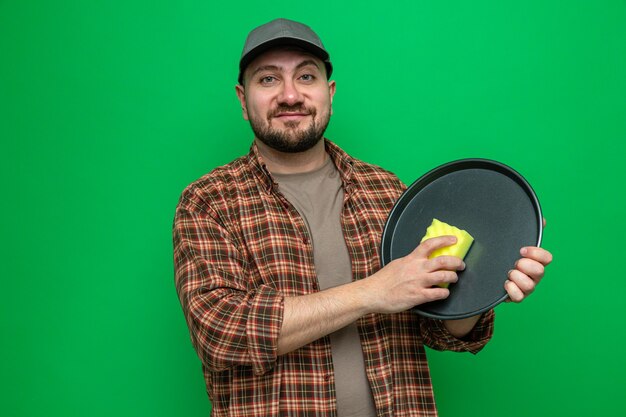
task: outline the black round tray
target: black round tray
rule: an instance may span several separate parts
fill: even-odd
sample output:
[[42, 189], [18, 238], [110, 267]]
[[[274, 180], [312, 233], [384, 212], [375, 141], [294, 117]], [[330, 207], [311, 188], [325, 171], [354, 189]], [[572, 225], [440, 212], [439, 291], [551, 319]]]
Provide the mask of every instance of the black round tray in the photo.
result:
[[468, 232], [474, 237], [474, 242], [465, 258], [466, 270], [459, 272], [459, 282], [450, 285], [450, 296], [446, 299], [420, 305], [413, 308], [415, 312], [428, 317], [443, 319], [457, 319], [469, 317], [491, 309], [508, 297], [503, 285], [507, 278], [507, 273], [520, 257], [519, 250], [524, 246], [540, 246], [543, 228], [540, 204], [529, 183], [518, 173], [511, 168], [499, 162], [483, 159], [464, 159], [442, 165], [425, 174], [411, 185], [400, 197], [391, 211], [383, 231], [381, 247], [381, 266], [406, 255], [416, 248], [434, 217]]

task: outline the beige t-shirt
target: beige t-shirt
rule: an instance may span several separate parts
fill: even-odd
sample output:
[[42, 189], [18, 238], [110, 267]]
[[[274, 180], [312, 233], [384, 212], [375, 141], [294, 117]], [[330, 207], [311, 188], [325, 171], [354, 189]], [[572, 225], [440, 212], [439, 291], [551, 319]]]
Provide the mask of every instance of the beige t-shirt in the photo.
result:
[[[296, 174], [272, 174], [279, 185], [279, 189], [298, 211], [307, 225], [313, 242], [314, 260], [320, 290], [351, 282], [352, 275], [350, 258], [342, 231], [340, 220], [344, 195], [341, 178], [332, 160], [328, 157], [326, 163], [320, 168], [311, 172]], [[361, 417], [376, 416], [373, 398], [365, 372], [364, 359], [356, 323], [352, 323], [330, 335], [335, 377], [338, 417]]]

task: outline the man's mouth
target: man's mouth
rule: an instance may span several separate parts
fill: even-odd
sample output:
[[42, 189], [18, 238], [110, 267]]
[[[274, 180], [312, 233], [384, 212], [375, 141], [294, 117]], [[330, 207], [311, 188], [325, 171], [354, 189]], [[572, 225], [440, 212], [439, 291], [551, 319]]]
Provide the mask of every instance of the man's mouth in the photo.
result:
[[310, 113], [306, 112], [281, 112], [274, 115], [274, 118], [284, 121], [295, 121], [300, 120], [310, 115]]

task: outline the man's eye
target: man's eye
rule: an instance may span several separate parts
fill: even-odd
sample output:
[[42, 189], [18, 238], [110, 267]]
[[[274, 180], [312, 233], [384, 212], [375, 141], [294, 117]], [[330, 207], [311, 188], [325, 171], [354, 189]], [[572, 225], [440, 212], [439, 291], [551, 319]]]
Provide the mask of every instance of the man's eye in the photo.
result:
[[271, 76], [265, 76], [261, 78], [260, 81], [263, 84], [269, 84], [273, 83], [276, 79], [275, 77]]
[[300, 77], [303, 81], [312, 81], [314, 80], [314, 76], [311, 74], [305, 74]]

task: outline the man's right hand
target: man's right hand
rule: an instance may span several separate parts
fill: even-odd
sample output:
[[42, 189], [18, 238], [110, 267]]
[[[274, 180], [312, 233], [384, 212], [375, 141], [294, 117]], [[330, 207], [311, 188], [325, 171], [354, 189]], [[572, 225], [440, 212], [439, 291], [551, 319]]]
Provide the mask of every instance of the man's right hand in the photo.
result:
[[431, 253], [437, 249], [455, 244], [457, 238], [453, 236], [442, 236], [426, 240], [408, 255], [393, 261], [377, 272], [364, 280], [366, 285], [366, 293], [373, 311], [379, 313], [394, 313], [403, 311], [424, 303], [447, 298], [450, 290], [436, 286], [443, 283], [453, 283], [458, 280], [457, 271], [465, 269], [465, 264], [460, 258], [451, 256], [440, 256], [432, 259], [428, 258]]

